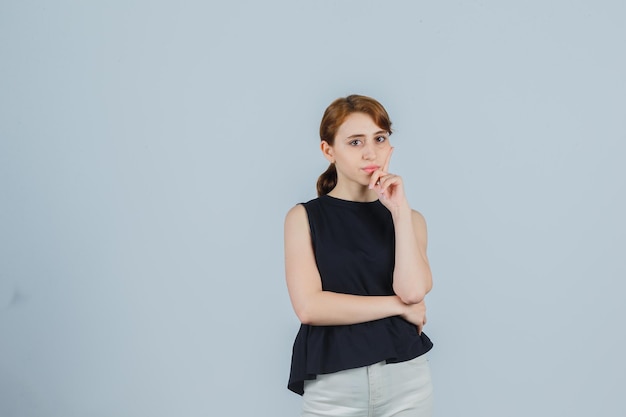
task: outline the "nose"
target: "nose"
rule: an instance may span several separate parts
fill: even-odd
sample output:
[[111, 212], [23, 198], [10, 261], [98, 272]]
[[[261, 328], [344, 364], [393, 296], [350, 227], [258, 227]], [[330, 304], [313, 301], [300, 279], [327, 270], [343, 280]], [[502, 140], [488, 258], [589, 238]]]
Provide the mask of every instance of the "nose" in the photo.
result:
[[370, 141], [366, 141], [362, 149], [363, 149], [363, 159], [368, 160], [375, 160], [376, 154], [374, 144]]

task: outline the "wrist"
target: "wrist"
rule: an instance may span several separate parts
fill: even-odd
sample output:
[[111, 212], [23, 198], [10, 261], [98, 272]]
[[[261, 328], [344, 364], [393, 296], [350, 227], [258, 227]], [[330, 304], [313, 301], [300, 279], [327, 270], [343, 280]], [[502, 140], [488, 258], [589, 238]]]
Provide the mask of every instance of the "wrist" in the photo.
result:
[[400, 297], [396, 295], [397, 296], [394, 296], [396, 304], [396, 311], [398, 316], [404, 316], [407, 310], [408, 306], [404, 303]]
[[408, 203], [392, 208], [390, 211], [394, 222], [406, 219], [410, 221], [412, 216], [412, 210]]

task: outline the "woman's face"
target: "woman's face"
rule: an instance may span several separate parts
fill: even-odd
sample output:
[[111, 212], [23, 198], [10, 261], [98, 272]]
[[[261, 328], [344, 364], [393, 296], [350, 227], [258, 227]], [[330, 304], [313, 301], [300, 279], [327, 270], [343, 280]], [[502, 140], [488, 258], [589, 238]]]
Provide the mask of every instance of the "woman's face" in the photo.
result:
[[365, 186], [369, 184], [371, 174], [377, 169], [383, 166], [391, 148], [389, 141], [389, 133], [376, 125], [371, 117], [364, 113], [351, 113], [339, 127], [332, 146], [326, 142], [322, 141], [322, 150], [325, 156], [330, 162], [334, 162], [336, 167], [339, 181], [349, 180]]

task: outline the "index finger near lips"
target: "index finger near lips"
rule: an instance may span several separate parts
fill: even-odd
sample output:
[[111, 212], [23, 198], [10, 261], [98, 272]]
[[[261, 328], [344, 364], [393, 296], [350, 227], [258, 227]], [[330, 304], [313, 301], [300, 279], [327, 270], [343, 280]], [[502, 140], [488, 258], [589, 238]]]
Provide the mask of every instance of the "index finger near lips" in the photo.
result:
[[377, 185], [381, 175], [381, 173], [380, 168], [372, 173], [370, 180], [369, 188], [372, 189]]
[[383, 170], [384, 172], [388, 172], [391, 156], [393, 152], [394, 148], [395, 147], [391, 147], [387, 156], [385, 162], [383, 166]]

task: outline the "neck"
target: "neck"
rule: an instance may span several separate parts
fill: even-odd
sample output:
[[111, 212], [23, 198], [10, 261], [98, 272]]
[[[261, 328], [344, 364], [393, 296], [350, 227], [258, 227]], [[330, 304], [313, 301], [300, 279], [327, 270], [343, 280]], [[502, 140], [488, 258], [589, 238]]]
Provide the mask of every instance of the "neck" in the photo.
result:
[[378, 194], [373, 190], [371, 190], [366, 186], [359, 184], [342, 184], [340, 180], [335, 187], [328, 194], [329, 196], [349, 201], [364, 202], [370, 202], [378, 200]]

